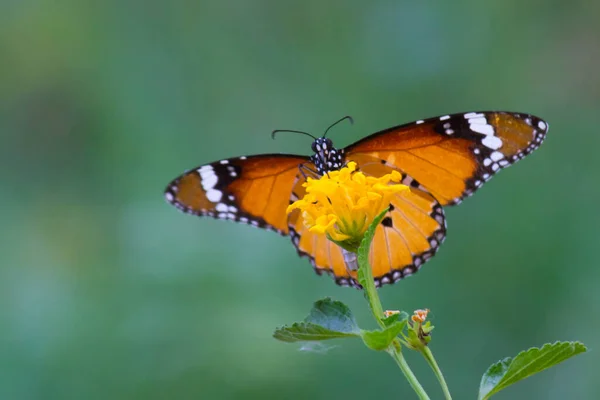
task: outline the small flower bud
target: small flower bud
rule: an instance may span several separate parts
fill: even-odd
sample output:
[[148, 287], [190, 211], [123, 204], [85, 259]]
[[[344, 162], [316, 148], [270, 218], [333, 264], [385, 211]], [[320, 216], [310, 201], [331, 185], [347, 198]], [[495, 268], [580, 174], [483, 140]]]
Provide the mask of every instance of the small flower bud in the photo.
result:
[[414, 311], [414, 315], [411, 318], [413, 322], [422, 324], [426, 319], [429, 312], [429, 309], [419, 309]]

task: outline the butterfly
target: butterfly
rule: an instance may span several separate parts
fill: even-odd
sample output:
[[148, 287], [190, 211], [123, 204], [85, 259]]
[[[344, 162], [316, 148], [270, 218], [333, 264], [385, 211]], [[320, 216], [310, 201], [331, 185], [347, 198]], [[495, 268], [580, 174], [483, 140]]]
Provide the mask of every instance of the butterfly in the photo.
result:
[[541, 145], [549, 125], [540, 118], [527, 114], [508, 112], [470, 112], [432, 118], [394, 127], [375, 133], [344, 148], [336, 148], [326, 135], [331, 125], [321, 138], [297, 131], [313, 137], [312, 156], [285, 154], [264, 154], [225, 159], [189, 170], [169, 183], [165, 191], [166, 200], [182, 211], [190, 214], [234, 221], [274, 231], [290, 238], [299, 255], [308, 257], [318, 274], [331, 274], [338, 285], [360, 287], [356, 279], [356, 272], [347, 267], [341, 249], [323, 235], [312, 233], [304, 225], [299, 210], [286, 214], [286, 207], [305, 194], [303, 184], [308, 176], [317, 178], [331, 171], [340, 169], [350, 161], [355, 161], [365, 175], [381, 176], [396, 169], [403, 175], [403, 183], [411, 188], [394, 195], [388, 212], [376, 230], [369, 256], [376, 285], [390, 284], [414, 273], [437, 252], [446, 235], [446, 222], [443, 207], [457, 204], [477, 190], [496, 173], [525, 157]]

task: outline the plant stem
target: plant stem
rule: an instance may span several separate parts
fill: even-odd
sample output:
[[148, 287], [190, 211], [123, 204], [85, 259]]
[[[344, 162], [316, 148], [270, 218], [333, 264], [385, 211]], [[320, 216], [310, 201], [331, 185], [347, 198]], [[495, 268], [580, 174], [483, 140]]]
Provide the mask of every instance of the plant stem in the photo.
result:
[[[368, 260], [368, 252], [377, 226], [383, 219], [388, 210], [386, 209], [381, 212], [375, 219], [365, 234], [357, 253], [356, 259], [358, 266], [357, 277], [363, 288], [371, 310], [377, 322], [382, 329], [386, 328], [384, 321], [384, 313], [374, 281], [371, 267]], [[405, 360], [401, 351], [401, 344], [399, 339], [395, 338], [388, 348], [387, 351], [396, 362], [413, 389], [421, 400], [428, 400], [430, 399]]]
[[428, 400], [430, 399], [412, 371], [406, 362], [401, 351], [393, 343], [388, 352], [396, 362], [402, 371], [404, 375], [417, 395], [418, 395], [421, 400]]
[[433, 370], [441, 386], [445, 396], [446, 400], [452, 400], [448, 387], [441, 371], [429, 347], [425, 346], [421, 351], [424, 357]]
[[361, 268], [366, 282], [364, 289], [370, 308], [376, 320], [381, 328], [386, 328], [383, 322], [384, 314], [383, 308], [380, 301], [377, 290], [375, 286], [371, 268], [371, 266], [367, 264], [358, 268]]
[[[363, 277], [364, 290], [371, 310], [374, 316], [381, 328], [385, 328], [383, 321], [384, 315], [383, 308], [375, 286], [371, 268], [368, 262], [359, 263], [359, 273], [362, 273]], [[411, 386], [421, 400], [428, 400], [430, 399], [414, 374], [408, 365], [402, 353], [399, 339], [395, 339], [388, 350], [388, 352], [396, 362]]]

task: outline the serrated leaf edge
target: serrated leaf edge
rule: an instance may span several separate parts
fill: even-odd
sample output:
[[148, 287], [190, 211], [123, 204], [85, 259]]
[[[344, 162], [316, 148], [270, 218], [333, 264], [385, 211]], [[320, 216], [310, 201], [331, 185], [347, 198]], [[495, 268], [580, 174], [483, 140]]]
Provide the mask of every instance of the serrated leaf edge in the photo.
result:
[[[337, 331], [331, 330], [320, 325], [308, 322], [296, 322], [291, 325], [285, 325], [275, 329], [273, 336], [277, 339], [284, 341], [288, 341], [279, 337], [294, 339], [290, 342], [317, 341], [348, 337], [360, 337], [359, 333]], [[298, 332], [292, 331], [293, 329], [304, 330], [309, 327], [313, 327], [325, 331], [320, 333], [314, 333], [303, 331]], [[314, 337], [319, 337], [320, 339], [311, 340], [309, 339], [306, 340], [297, 338], [297, 336]], [[330, 336], [328, 337], [322, 337], [324, 336]]]
[[[586, 352], [588, 349], [582, 342], [576, 341], [557, 341], [553, 343], [546, 343], [541, 347], [532, 347], [526, 350], [521, 351], [514, 357], [507, 357], [491, 365], [486, 371], [482, 377], [480, 385], [480, 391], [478, 399], [485, 400], [507, 387], [543, 371], [553, 366], [561, 363], [576, 355]], [[534, 359], [514, 372], [510, 371], [513, 362], [519, 357], [531, 352], [541, 353], [548, 350], [549, 347], [568, 345], [562, 350], [559, 350], [559, 353], [554, 355], [549, 361], [554, 359], [561, 354], [563, 350], [568, 350], [569, 348], [573, 348], [573, 354], [569, 357], [557, 363], [552, 363], [546, 362], [543, 367], [517, 380], [513, 379], [533, 363], [537, 361]], [[503, 363], [508, 363], [507, 368], [495, 385], [481, 398], [481, 390], [484, 379], [492, 368]], [[511, 372], [512, 377], [506, 380], [503, 379]], [[579, 345], [581, 348], [577, 352]]]
[[[587, 351], [587, 347], [580, 342], [571, 342], [557, 341], [553, 343], [546, 343], [540, 348], [536, 347], [532, 347], [519, 353], [514, 357], [512, 359], [505, 375], [509, 372], [512, 364], [518, 357], [523, 356], [529, 353], [541, 353], [554, 346], [559, 347], [566, 345], [564, 349], [562, 349], [544, 364], [545, 366], [539, 369], [535, 372], [525, 377], [526, 378], [532, 375], [543, 371], [554, 365], [558, 365], [558, 363], [551, 363], [549, 362], [561, 355], [565, 351], [573, 347], [573, 356], [581, 353]], [[511, 373], [511, 374], [515, 376], [519, 374], [538, 360], [534, 359], [516, 371]], [[578, 353], [576, 348], [578, 344], [583, 346], [583, 351]], [[518, 380], [513, 382], [510, 379], [505, 382], [512, 382], [511, 384], [518, 382]], [[562, 360], [566, 362], [566, 359]]]

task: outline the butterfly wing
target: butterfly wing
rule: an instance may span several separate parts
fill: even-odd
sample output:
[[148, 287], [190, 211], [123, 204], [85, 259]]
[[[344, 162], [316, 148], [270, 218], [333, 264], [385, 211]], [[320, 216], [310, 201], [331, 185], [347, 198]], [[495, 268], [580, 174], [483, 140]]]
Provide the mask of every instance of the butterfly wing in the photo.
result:
[[[444, 213], [440, 204], [432, 195], [416, 187], [400, 192], [394, 196], [391, 202], [390, 210], [376, 230], [369, 254], [369, 258], [375, 280], [377, 286], [392, 283], [414, 273], [429, 259], [433, 256], [444, 239], [446, 230]], [[357, 281], [356, 272], [348, 269], [341, 248], [330, 241], [325, 236], [310, 232], [304, 225], [299, 210], [295, 210], [289, 217], [289, 233], [299, 255], [308, 257], [319, 275], [326, 273], [332, 275], [339, 285], [360, 287]], [[361, 164], [361, 171], [368, 175], [381, 176], [391, 171], [392, 167], [384, 165], [378, 161]], [[304, 196], [304, 189], [299, 181], [294, 187], [293, 196], [300, 198]], [[405, 177], [405, 181], [413, 180]]]
[[472, 112], [472, 113], [448, 115], [419, 121], [378, 132], [347, 147], [345, 151], [347, 161], [355, 161], [360, 165], [374, 157], [398, 169], [420, 183], [443, 205], [457, 204], [464, 198], [471, 195], [497, 172], [523, 158], [539, 147], [545, 137], [548, 126], [546, 122], [532, 115], [506, 112]]
[[278, 154], [269, 154], [227, 159], [204, 165], [188, 171], [171, 182], [165, 190], [166, 200], [184, 212], [196, 215], [236, 221], [267, 229], [272, 229], [284, 235], [288, 234], [288, 227], [286, 209], [289, 204], [293, 187], [299, 174], [299, 165], [308, 163], [308, 157]]

